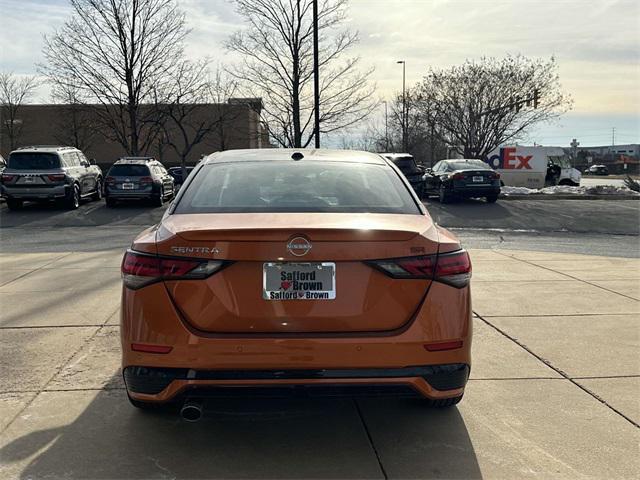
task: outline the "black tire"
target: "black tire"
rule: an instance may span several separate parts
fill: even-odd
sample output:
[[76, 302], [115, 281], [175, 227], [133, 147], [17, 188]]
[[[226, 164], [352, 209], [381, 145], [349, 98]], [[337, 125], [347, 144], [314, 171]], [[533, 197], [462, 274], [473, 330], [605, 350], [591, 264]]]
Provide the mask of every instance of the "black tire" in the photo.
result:
[[109, 208], [114, 208], [116, 205], [116, 200], [112, 198], [108, 198], [107, 196], [106, 201], [106, 206]]
[[68, 196], [65, 200], [65, 207], [70, 210], [74, 210], [80, 207], [80, 190], [78, 185], [73, 185], [69, 192]]
[[449, 202], [451, 197], [447, 193], [443, 185], [441, 185], [439, 189], [439, 199], [440, 203], [447, 203]]
[[461, 396], [451, 398], [443, 399], [430, 399], [426, 400], [428, 407], [433, 408], [448, 408], [457, 405], [462, 399], [464, 395], [459, 395]]
[[153, 202], [154, 206], [160, 207], [164, 205], [164, 195], [165, 195], [163, 186], [160, 190], [160, 191], [157, 197], [154, 197]]
[[91, 198], [94, 200], [98, 201], [102, 199], [103, 189], [102, 180], [100, 177], [98, 180], [97, 178], [96, 189], [94, 193], [93, 193]]
[[487, 203], [495, 203], [498, 199], [498, 195], [489, 195], [491, 196], [487, 196], [486, 199]]
[[14, 211], [22, 209], [23, 205], [23, 201], [22, 200], [14, 199], [7, 199], [6, 201], [8, 209], [12, 211]]

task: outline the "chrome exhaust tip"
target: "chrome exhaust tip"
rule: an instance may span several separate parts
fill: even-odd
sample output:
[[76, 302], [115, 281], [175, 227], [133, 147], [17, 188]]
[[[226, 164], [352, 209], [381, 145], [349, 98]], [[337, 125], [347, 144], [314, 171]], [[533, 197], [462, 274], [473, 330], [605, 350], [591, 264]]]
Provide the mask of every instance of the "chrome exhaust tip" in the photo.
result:
[[184, 403], [180, 411], [180, 414], [183, 419], [188, 422], [195, 422], [199, 421], [202, 417], [202, 403], [200, 400], [189, 398]]

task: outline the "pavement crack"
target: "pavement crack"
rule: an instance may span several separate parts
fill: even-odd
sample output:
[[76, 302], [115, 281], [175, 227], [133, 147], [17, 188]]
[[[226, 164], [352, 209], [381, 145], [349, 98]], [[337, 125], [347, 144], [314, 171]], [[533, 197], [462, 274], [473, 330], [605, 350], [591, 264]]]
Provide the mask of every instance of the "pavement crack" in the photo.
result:
[[351, 401], [353, 401], [360, 420], [363, 427], [367, 436], [369, 443], [377, 459], [378, 465], [385, 480], [389, 478], [387, 473], [382, 462], [380, 455], [376, 447], [371, 434], [368, 427], [366, 423], [359, 404], [355, 398]]
[[41, 270], [55, 262], [62, 259], [67, 257], [73, 254], [75, 252], [69, 252], [59, 256], [39, 267], [33, 269], [15, 278], [4, 283], [0, 284], [0, 287], [4, 287], [25, 277], [31, 274]]
[[573, 378], [559, 368], [555, 366], [550, 362], [534, 352], [524, 344], [484, 318], [476, 312], [474, 311], [474, 315], [486, 324], [494, 329], [499, 333], [516, 344], [543, 363], [589, 395], [626, 420], [637, 428], [640, 428], [639, 424], [611, 405], [605, 400], [587, 388], [580, 384]]

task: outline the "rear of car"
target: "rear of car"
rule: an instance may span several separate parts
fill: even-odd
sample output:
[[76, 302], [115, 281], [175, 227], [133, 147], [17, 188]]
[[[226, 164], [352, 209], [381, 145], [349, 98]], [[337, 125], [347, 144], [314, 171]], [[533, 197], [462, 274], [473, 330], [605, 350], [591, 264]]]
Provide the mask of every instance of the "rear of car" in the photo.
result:
[[122, 159], [113, 164], [109, 170], [105, 179], [105, 195], [107, 206], [112, 207], [118, 202], [137, 200], [149, 200], [161, 206], [167, 197], [173, 195], [173, 180], [159, 163], [151, 159], [141, 158], [143, 159]]
[[[10, 153], [6, 167], [2, 173], [0, 185], [2, 196], [6, 198], [7, 204], [10, 209], [21, 208], [24, 201], [42, 201], [70, 199], [74, 192], [74, 185], [75, 179], [65, 170], [62, 155], [66, 150], [54, 147], [50, 148], [19, 149]], [[78, 190], [77, 201], [79, 202], [80, 194]]]
[[500, 174], [494, 170], [488, 167], [486, 163], [480, 160], [448, 160], [443, 162], [444, 166], [440, 172], [436, 172], [438, 181], [433, 184], [439, 187], [438, 192], [441, 201], [445, 201], [456, 198], [473, 198], [484, 197], [490, 203], [496, 202], [501, 192]]
[[471, 324], [470, 263], [468, 254], [450, 233], [434, 224], [405, 179], [377, 155], [360, 152], [272, 150], [222, 151], [197, 166], [160, 224], [143, 232], [128, 250], [122, 263], [123, 285], [121, 317], [124, 380], [133, 404], [142, 407], [183, 397], [194, 398], [205, 395], [274, 394], [303, 390], [309, 395], [364, 394], [414, 395], [427, 399], [435, 406], [451, 406], [461, 399], [470, 369]]

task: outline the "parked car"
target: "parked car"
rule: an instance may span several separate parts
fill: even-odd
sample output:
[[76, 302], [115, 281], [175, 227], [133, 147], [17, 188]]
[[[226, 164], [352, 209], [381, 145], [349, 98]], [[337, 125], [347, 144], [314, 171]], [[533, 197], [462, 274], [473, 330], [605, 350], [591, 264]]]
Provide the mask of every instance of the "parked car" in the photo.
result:
[[24, 201], [46, 201], [57, 200], [63, 202], [68, 209], [75, 209], [79, 207], [81, 199], [90, 198], [97, 200], [102, 199], [102, 170], [92, 162], [88, 161], [83, 153], [76, 148], [67, 146], [28, 146], [12, 151], [9, 156], [6, 167], [1, 176], [1, 193], [6, 198], [8, 209], [15, 210], [21, 208]]
[[488, 203], [495, 203], [499, 196], [501, 188], [500, 179], [500, 174], [492, 169], [484, 161], [473, 159], [450, 159], [440, 161], [434, 165], [433, 169], [428, 169], [424, 175], [425, 187], [425, 196], [437, 195], [441, 203], [445, 203], [455, 198], [485, 197]]
[[[176, 167], [170, 167], [168, 170], [169, 174], [174, 178], [174, 181], [176, 185], [180, 185], [184, 182], [183, 178], [182, 167], [178, 166]], [[187, 168], [186, 166], [187, 175], [188, 177], [195, 167], [188, 166]]]
[[114, 163], [109, 170], [105, 179], [105, 195], [107, 207], [114, 207], [118, 201], [143, 200], [149, 200], [158, 206], [162, 206], [166, 200], [173, 198], [175, 191], [174, 180], [161, 163], [152, 157], [123, 157]]
[[424, 169], [417, 164], [413, 156], [407, 153], [383, 153], [382, 156], [394, 163], [394, 164], [405, 176], [418, 196], [422, 197], [424, 190], [424, 183], [423, 179]]
[[6, 162], [3, 156], [1, 154], [0, 157], [0, 174], [3, 172], [6, 167]]
[[588, 168], [584, 170], [583, 174], [585, 175], [589, 175], [608, 176], [609, 172], [608, 168], [604, 165], [593, 165]]
[[421, 397], [427, 406], [448, 407], [461, 401], [469, 373], [471, 339], [470, 258], [453, 234], [435, 224], [414, 192], [385, 159], [365, 151], [262, 149], [218, 151], [199, 164], [157, 227], [140, 233], [126, 253], [122, 265], [121, 345], [123, 374], [129, 399], [136, 408], [152, 408], [165, 402], [180, 402], [184, 419], [197, 420], [202, 412], [202, 396], [220, 394], [258, 394], [262, 389], [274, 395], [305, 389], [313, 394], [386, 394]]

